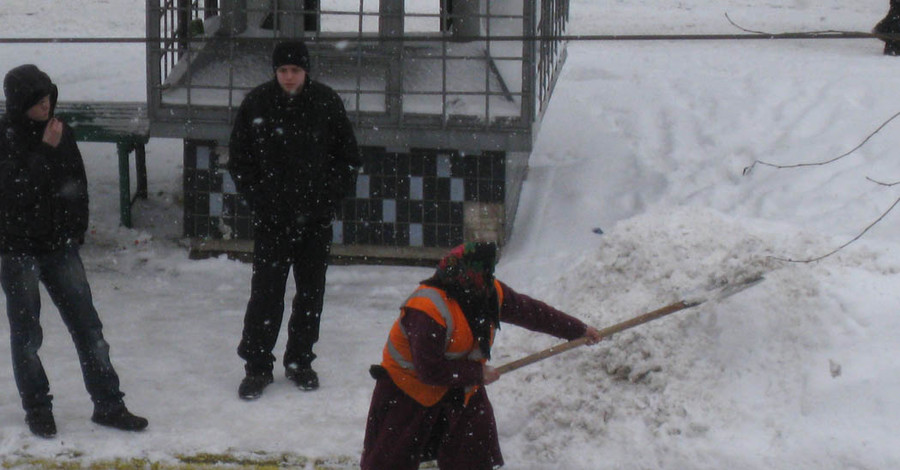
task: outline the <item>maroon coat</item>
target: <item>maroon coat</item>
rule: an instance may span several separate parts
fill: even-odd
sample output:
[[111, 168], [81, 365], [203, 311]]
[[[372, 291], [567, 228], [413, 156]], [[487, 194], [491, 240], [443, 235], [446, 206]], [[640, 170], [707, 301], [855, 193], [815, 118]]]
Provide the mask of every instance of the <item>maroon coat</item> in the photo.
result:
[[[368, 418], [361, 464], [362, 470], [416, 470], [422, 461], [437, 459], [441, 470], [468, 470], [493, 469], [503, 465], [492, 407], [484, 387], [480, 388], [465, 407], [463, 388], [484, 383], [481, 362], [466, 360], [449, 360], [444, 357], [446, 330], [425, 313], [414, 309], [408, 309], [401, 322], [408, 335], [415, 368], [423, 382], [451, 387], [451, 391], [435, 406], [424, 407], [400, 390], [386, 374], [377, 379]], [[588, 328], [584, 323], [542, 302], [514, 291], [502, 282], [503, 300], [500, 311], [500, 321], [569, 340], [583, 336]]]

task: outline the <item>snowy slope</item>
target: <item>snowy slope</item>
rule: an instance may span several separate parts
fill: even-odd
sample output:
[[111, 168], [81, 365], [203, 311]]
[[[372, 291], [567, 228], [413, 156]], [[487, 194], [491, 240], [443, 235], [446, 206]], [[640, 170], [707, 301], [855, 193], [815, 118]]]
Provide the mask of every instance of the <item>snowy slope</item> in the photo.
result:
[[[859, 150], [832, 164], [786, 170], [758, 166], [746, 177], [741, 171], [757, 160], [783, 164], [829, 160], [852, 149], [900, 109], [895, 80], [900, 61], [880, 55], [881, 43], [868, 40], [695, 42], [574, 42], [534, 150], [512, 239], [497, 270], [507, 283], [602, 327], [668, 304], [696, 289], [764, 273], [766, 282], [717, 304], [706, 304], [621, 334], [609, 340], [511, 373], [490, 387], [509, 469], [883, 469], [900, 467], [900, 442], [894, 430], [900, 414], [897, 334], [900, 213], [889, 214], [859, 241], [817, 263], [788, 263], [776, 258], [802, 259], [824, 255], [853, 238], [900, 197], [897, 189], [866, 180], [900, 181], [900, 164], [892, 155], [900, 140], [900, 120], [890, 123]], [[45, 301], [43, 358], [50, 377], [60, 434], [55, 440], [35, 440], [24, 425], [10, 366], [0, 367], [0, 461], [39, 458], [85, 462], [117, 458], [175, 462], [180, 454], [223, 453], [248, 457], [289, 455], [352, 468], [359, 453], [372, 382], [365, 369], [377, 359], [398, 304], [428, 269], [337, 265], [330, 270], [318, 364], [323, 385], [317, 393], [299, 393], [280, 377], [257, 403], [243, 403], [235, 397], [242, 366], [235, 353], [249, 282], [250, 266], [225, 259], [188, 261], [180, 236], [180, 142], [159, 140], [150, 147], [151, 198], [136, 208], [136, 230], [118, 228], [116, 158], [113, 146], [85, 144], [93, 211], [92, 229], [83, 254], [129, 406], [152, 420], [147, 432], [131, 435], [94, 427], [71, 342], [49, 300]], [[884, 0], [651, 1], [573, 0], [570, 33], [733, 33], [723, 14], [752, 29], [774, 31], [832, 29], [866, 31], [887, 11]], [[36, 63], [54, 76], [64, 99], [143, 99], [143, 51], [140, 46], [6, 45], [0, 45], [0, 64]], [[88, 0], [71, 13], [50, 0], [7, 0], [0, 4], [0, 28], [5, 36], [93, 35], [130, 36], [143, 29], [143, 2]], [[554, 344], [554, 340], [509, 326], [500, 331], [493, 361], [499, 364]], [[0, 357], [9, 356], [8, 345], [0, 341]]]

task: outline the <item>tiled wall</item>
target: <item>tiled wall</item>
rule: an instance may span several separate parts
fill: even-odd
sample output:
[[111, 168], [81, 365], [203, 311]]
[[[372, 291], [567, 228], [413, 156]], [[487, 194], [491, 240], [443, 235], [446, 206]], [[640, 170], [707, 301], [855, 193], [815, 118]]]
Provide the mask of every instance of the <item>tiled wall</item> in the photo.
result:
[[[363, 171], [358, 177], [355, 191], [342, 202], [333, 227], [335, 244], [413, 247], [451, 247], [463, 242], [465, 203], [472, 202], [503, 204], [506, 194], [506, 156], [503, 152], [463, 153], [458, 151], [425, 149], [395, 150], [376, 147], [363, 147]], [[185, 236], [193, 238], [230, 239], [252, 239], [251, 211], [237, 193], [233, 182], [226, 168], [227, 150], [210, 142], [186, 141], [184, 156], [184, 218]]]

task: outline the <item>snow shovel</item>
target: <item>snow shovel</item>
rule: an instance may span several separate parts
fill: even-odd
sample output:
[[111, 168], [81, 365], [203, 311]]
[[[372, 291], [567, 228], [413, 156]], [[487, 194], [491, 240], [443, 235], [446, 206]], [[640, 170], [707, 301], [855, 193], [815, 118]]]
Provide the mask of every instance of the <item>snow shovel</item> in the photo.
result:
[[[601, 338], [605, 338], [611, 335], [663, 317], [670, 314], [696, 306], [706, 302], [722, 300], [757, 284], [763, 281], [764, 277], [760, 275], [733, 284], [729, 284], [701, 295], [691, 296], [686, 296], [681, 300], [603, 329], [599, 331]], [[582, 337], [546, 349], [500, 366], [495, 369], [501, 375], [542, 360], [581, 346], [587, 343], [588, 338]]]

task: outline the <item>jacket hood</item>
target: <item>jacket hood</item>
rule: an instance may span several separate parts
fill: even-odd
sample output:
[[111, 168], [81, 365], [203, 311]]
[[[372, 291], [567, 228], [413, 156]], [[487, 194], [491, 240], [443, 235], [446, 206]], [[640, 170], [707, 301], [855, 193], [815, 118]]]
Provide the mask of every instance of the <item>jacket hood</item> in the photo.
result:
[[55, 84], [53, 84], [49, 76], [34, 65], [26, 64], [17, 67], [9, 71], [5, 77], [3, 87], [6, 100], [6, 112], [11, 118], [22, 119], [27, 111], [45, 96], [49, 95], [51, 102], [51, 117], [57, 102], [58, 90]]

